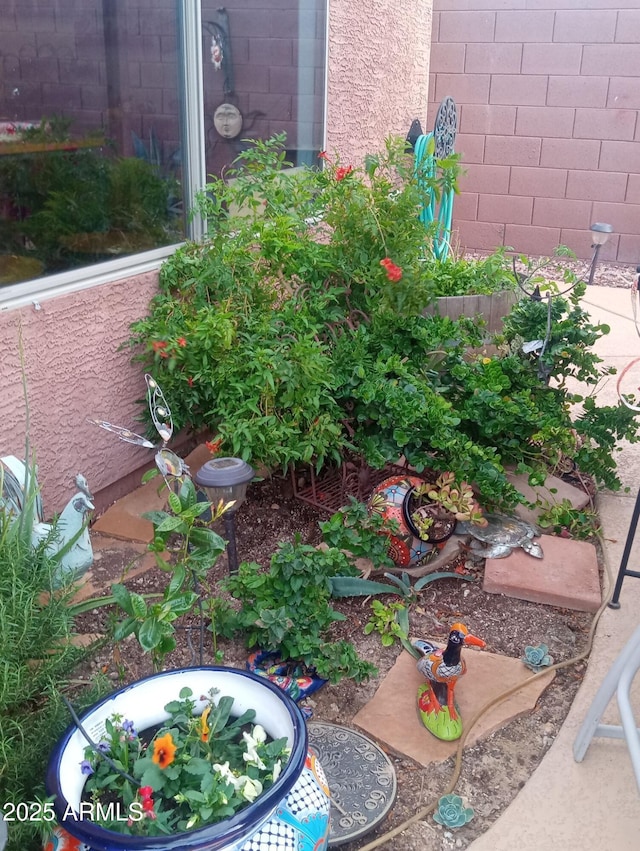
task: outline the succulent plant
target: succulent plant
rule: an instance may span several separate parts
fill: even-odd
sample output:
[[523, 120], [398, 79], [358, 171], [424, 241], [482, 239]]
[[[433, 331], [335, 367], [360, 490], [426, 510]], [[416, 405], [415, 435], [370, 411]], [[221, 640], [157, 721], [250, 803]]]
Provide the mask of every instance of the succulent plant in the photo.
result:
[[443, 796], [439, 799], [437, 809], [433, 816], [434, 820], [438, 823], [449, 828], [456, 828], [461, 827], [470, 821], [474, 817], [474, 812], [473, 808], [465, 806], [462, 798], [458, 795], [452, 793]]
[[436, 479], [435, 483], [425, 483], [418, 486], [414, 489], [414, 496], [420, 500], [426, 497], [430, 501], [439, 503], [446, 510], [455, 516], [456, 520], [467, 520], [481, 526], [487, 523], [480, 506], [476, 500], [471, 486], [464, 481], [457, 484], [454, 472], [444, 472]]
[[554, 660], [548, 653], [548, 646], [545, 644], [540, 644], [536, 646], [526, 646], [524, 650], [524, 654], [520, 659], [526, 667], [536, 673], [553, 664]]

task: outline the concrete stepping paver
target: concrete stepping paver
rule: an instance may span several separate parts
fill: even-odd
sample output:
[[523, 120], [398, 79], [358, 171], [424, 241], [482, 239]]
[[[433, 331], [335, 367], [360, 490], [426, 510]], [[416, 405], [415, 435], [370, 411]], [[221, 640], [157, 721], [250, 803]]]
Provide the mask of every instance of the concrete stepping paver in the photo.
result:
[[536, 539], [543, 548], [544, 559], [535, 559], [519, 548], [503, 559], [486, 559], [483, 588], [485, 592], [504, 595], [534, 602], [596, 613], [602, 601], [596, 549], [591, 543], [552, 536], [543, 535]]
[[[568, 499], [574, 509], [583, 510], [590, 502], [590, 496], [583, 490], [574, 486], [555, 476], [548, 476], [543, 486], [533, 487], [529, 485], [527, 476], [523, 474], [507, 473], [507, 477], [513, 486], [530, 502], [535, 502], [539, 499], [544, 503], [559, 504]], [[519, 505], [515, 512], [519, 518], [536, 525], [541, 509], [531, 509], [524, 505]]]
[[[116, 582], [123, 581], [127, 582], [156, 567], [155, 557], [154, 553], [146, 551], [146, 547], [131, 553], [131, 561], [122, 577], [105, 575], [101, 575], [100, 566], [101, 551], [93, 554], [98, 557], [91, 568], [82, 576], [78, 583], [76, 591], [71, 600], [71, 604], [79, 603], [96, 597], [105, 596], [111, 593], [111, 584]], [[104, 550], [114, 550], [121, 549], [117, 545], [126, 543], [116, 539], [102, 538]], [[95, 548], [97, 539], [93, 537], [92, 542]], [[133, 545], [129, 542], [126, 548], [130, 549]]]
[[[157, 476], [121, 499], [108, 508], [100, 518], [93, 523], [92, 530], [116, 539], [146, 543], [153, 541], [153, 524], [142, 516], [145, 512], [165, 509], [168, 494], [165, 488], [161, 488], [162, 478]], [[193, 475], [201, 466], [212, 458], [211, 452], [203, 445], [199, 445], [184, 459]]]
[[[458, 743], [441, 741], [432, 735], [420, 722], [417, 706], [417, 690], [426, 680], [416, 667], [416, 661], [408, 652], [403, 651], [369, 703], [353, 717], [353, 723], [380, 742], [423, 765], [443, 762], [456, 752]], [[474, 725], [466, 742], [468, 746], [489, 735], [509, 722], [534, 708], [539, 697], [556, 675], [552, 670], [529, 684], [523, 685], [532, 674], [520, 660], [483, 651], [465, 650], [463, 655], [467, 665], [467, 672], [456, 685], [456, 698], [463, 721], [470, 721], [483, 706], [513, 686], [522, 683], [523, 687], [504, 701], [493, 707]]]

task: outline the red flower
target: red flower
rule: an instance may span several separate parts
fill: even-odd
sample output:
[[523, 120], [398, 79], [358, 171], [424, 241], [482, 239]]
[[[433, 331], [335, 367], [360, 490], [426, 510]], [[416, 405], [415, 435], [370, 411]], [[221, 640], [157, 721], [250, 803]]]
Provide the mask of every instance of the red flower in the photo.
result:
[[159, 355], [161, 358], [168, 358], [169, 356], [169, 354], [165, 351], [161, 351], [160, 350]]
[[144, 786], [140, 788], [139, 792], [141, 796], [143, 799], [152, 797], [153, 790], [151, 786]]
[[188, 377], [187, 380], [188, 385], [191, 387], [195, 386], [194, 385], [194, 380], [192, 377]]
[[387, 277], [391, 282], [398, 282], [402, 278], [403, 274], [402, 268], [396, 265], [391, 259], [387, 257], [380, 261], [380, 264], [386, 269]]
[[167, 347], [167, 342], [165, 341], [156, 341], [152, 343], [152, 347], [155, 353], [159, 352]]
[[328, 155], [326, 151], [322, 151], [318, 154], [318, 158], [324, 160], [329, 160]]
[[153, 811], [154, 807], [154, 803], [151, 797], [147, 798], [145, 798], [142, 802], [143, 810], [147, 812]]
[[178, 337], [177, 342], [178, 346], [182, 347], [186, 347], [187, 346], [187, 342], [186, 338], [182, 337]]
[[342, 180], [353, 171], [353, 167], [351, 165], [346, 167], [337, 167], [335, 176], [337, 181], [341, 181]]

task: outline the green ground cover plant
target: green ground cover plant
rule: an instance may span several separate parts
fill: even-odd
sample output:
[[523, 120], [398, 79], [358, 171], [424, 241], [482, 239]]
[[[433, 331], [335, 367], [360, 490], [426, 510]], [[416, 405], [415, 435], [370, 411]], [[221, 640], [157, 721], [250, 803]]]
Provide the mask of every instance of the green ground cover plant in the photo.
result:
[[425, 263], [424, 271], [433, 281], [435, 295], [439, 297], [474, 295], [487, 295], [505, 290], [514, 290], [517, 286], [505, 248], [500, 247], [489, 256], [476, 259], [467, 259], [463, 257], [451, 257], [443, 261], [432, 258]]

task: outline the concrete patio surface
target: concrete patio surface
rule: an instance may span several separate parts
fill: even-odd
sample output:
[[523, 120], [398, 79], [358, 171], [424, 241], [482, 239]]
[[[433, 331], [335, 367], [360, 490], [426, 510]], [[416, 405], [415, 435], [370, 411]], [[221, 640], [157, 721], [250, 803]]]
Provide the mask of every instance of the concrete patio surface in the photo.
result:
[[[640, 795], [624, 740], [594, 738], [582, 762], [576, 763], [573, 756], [574, 741], [595, 694], [610, 667], [640, 622], [640, 579], [626, 576], [620, 597], [621, 609], [615, 610], [605, 607], [599, 620], [586, 675], [570, 711], [555, 741], [526, 785], [489, 830], [468, 847], [474, 851], [549, 851], [556, 848], [573, 851], [636, 851], [640, 846]], [[612, 332], [596, 344], [596, 352], [620, 371], [636, 357], [640, 357], [640, 339], [633, 324], [629, 290], [594, 286], [589, 288], [584, 303], [592, 319], [610, 324]], [[630, 493], [602, 493], [596, 501], [601, 520], [605, 559], [613, 583], [617, 574], [640, 481], [640, 444], [624, 447], [618, 457], [618, 469], [624, 485], [630, 488]], [[614, 404], [617, 398], [614, 377], [597, 391], [600, 404]], [[631, 692], [636, 719], [640, 725], [640, 679], [638, 675]], [[603, 723], [620, 724], [615, 697], [602, 718]], [[640, 530], [628, 566], [632, 570], [640, 569]], [[637, 392], [637, 381], [625, 384], [626, 392]], [[630, 268], [629, 284], [633, 276]], [[640, 368], [633, 373], [640, 376]]]

